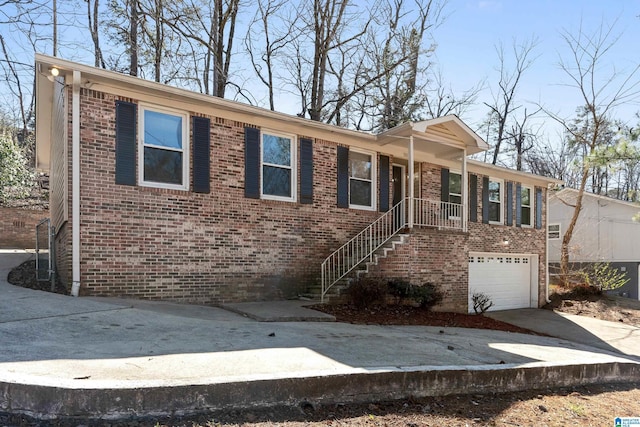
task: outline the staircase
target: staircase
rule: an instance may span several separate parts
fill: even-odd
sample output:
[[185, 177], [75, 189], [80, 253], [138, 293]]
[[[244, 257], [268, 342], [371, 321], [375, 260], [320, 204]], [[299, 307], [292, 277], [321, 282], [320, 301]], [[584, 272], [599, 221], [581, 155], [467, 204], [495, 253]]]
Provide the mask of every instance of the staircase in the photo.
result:
[[322, 291], [322, 283], [319, 282], [307, 288], [307, 293], [302, 295], [302, 297], [325, 302], [339, 303], [346, 301], [346, 291], [354, 280], [368, 274], [371, 266], [376, 266], [383, 259], [389, 256], [397, 247], [406, 243], [408, 239], [409, 234], [403, 231], [399, 232], [378, 247], [371, 256], [362, 261], [358, 264], [347, 274], [332, 285], [323, 296]]
[[[398, 245], [405, 243], [407, 236], [404, 232], [407, 226], [417, 226], [466, 231], [466, 225], [463, 219], [462, 205], [453, 203], [425, 199], [409, 198], [401, 201], [329, 256], [321, 265], [321, 285], [313, 287], [309, 290], [313, 296], [320, 295], [321, 303], [330, 298], [333, 300], [342, 299], [343, 292], [353, 280], [369, 272], [369, 267], [378, 264], [379, 260], [387, 257], [389, 253], [395, 250]], [[407, 212], [411, 216], [407, 222]]]

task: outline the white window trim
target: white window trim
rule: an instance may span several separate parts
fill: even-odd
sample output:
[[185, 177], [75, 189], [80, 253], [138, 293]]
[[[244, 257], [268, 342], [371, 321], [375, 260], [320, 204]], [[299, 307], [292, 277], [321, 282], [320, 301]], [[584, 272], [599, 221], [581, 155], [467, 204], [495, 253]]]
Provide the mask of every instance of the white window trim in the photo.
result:
[[[503, 179], [489, 177], [489, 186], [492, 181], [500, 184], [500, 207], [499, 209], [500, 217], [499, 221], [495, 221], [489, 220], [489, 224], [498, 225], [504, 225], [504, 197], [505, 189], [504, 187], [505, 183]], [[493, 203], [492, 202], [490, 198], [490, 193], [489, 195], [489, 204]], [[490, 216], [490, 209], [488, 209], [489, 213]], [[489, 191], [489, 189], [486, 190]]]
[[[291, 202], [297, 202], [297, 139], [295, 135], [289, 134], [268, 129], [261, 129], [260, 134], [260, 191], [261, 199]], [[287, 138], [291, 141], [290, 146], [291, 153], [290, 154], [291, 163], [290, 167], [291, 173], [291, 197], [278, 196], [263, 193], [264, 187], [264, 165], [286, 169], [283, 165], [265, 163], [263, 159], [264, 149], [263, 136], [268, 135]]]
[[[461, 201], [460, 205], [462, 206], [464, 205], [463, 201], [463, 187], [462, 189], [463, 184], [462, 175], [461, 171], [454, 170], [450, 170], [449, 173], [449, 185], [451, 181], [450, 178], [452, 174], [458, 175], [460, 176], [461, 188], [461, 194], [459, 194]], [[455, 216], [451, 215], [447, 218], [454, 220], [459, 220], [462, 218], [459, 216]], [[455, 195], [459, 195], [448, 191], [449, 199], [453, 193]], [[450, 184], [449, 187], [450, 189]]]
[[[138, 185], [146, 187], [181, 190], [189, 191], [190, 163], [190, 154], [189, 149], [190, 145], [189, 132], [189, 116], [186, 112], [150, 104], [140, 103], [138, 115]], [[181, 151], [183, 155], [182, 176], [182, 185], [155, 182], [144, 180], [144, 131], [145, 127], [144, 118], [144, 110], [154, 111], [166, 114], [182, 117], [182, 139], [183, 145], [182, 150], [178, 150], [165, 147], [157, 147], [169, 151]], [[148, 146], [155, 147], [149, 144]]]
[[[562, 236], [561, 228], [561, 224], [559, 223], [551, 223], [547, 225], [547, 234], [548, 240], [560, 240]], [[553, 226], [558, 226], [558, 237], [549, 237], [550, 232], [549, 228]]]
[[349, 208], [363, 210], [371, 211], [375, 211], [377, 206], [377, 197], [376, 199], [377, 191], [377, 153], [365, 150], [350, 148], [348, 152], [355, 152], [371, 156], [371, 193], [371, 206], [357, 205], [351, 203], [351, 180], [354, 179], [361, 181], [367, 181], [360, 179], [351, 177], [351, 172], [350, 169], [348, 175], [349, 193], [348, 195], [349, 199]]
[[522, 221], [522, 209], [524, 206], [521, 198], [521, 213], [520, 211], [521, 219], [521, 227], [526, 228], [533, 228], [535, 220], [534, 216], [535, 214], [535, 204], [534, 187], [527, 185], [521, 185], [521, 189], [529, 189], [529, 199], [530, 203], [529, 207], [530, 211], [529, 219], [531, 224], [524, 224]]

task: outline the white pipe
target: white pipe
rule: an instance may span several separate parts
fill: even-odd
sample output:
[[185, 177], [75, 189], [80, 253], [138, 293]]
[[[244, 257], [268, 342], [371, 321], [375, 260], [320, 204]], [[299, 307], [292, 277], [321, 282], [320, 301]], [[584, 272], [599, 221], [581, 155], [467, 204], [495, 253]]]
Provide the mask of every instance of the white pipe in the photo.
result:
[[80, 283], [80, 95], [81, 75], [80, 71], [73, 71], [72, 100], [72, 285], [71, 294], [75, 297], [79, 297]]
[[545, 249], [546, 253], [545, 254], [546, 271], [545, 280], [545, 300], [547, 304], [552, 302], [549, 298], [549, 242], [548, 235], [549, 207], [549, 185], [547, 185], [545, 196], [545, 220], [543, 229], [545, 233], [545, 243], [546, 241]]

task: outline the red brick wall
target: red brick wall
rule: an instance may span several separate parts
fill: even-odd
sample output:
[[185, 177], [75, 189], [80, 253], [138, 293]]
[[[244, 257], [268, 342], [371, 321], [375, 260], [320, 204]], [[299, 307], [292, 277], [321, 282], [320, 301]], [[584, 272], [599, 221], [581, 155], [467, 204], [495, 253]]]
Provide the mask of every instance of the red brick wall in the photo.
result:
[[370, 267], [370, 273], [371, 277], [401, 278], [417, 285], [428, 283], [435, 285], [443, 294], [444, 298], [442, 303], [435, 310], [467, 312], [468, 266], [467, 233], [416, 227], [411, 232], [406, 243], [397, 247], [396, 251], [391, 252], [389, 257], [381, 260], [377, 266]]
[[[314, 140], [314, 203], [310, 205], [244, 198], [244, 126], [251, 124], [211, 117], [211, 192], [207, 194], [115, 184], [115, 96], [90, 90], [81, 90], [81, 231], [81, 294], [173, 300], [205, 304], [281, 298], [296, 295], [319, 278], [321, 261], [379, 216], [378, 212], [336, 208], [337, 171], [336, 158], [338, 141]], [[488, 231], [471, 226], [469, 234], [422, 229], [413, 231], [409, 243], [398, 250], [381, 268], [387, 275], [398, 277], [408, 273], [410, 281], [441, 284], [446, 297], [442, 309], [466, 311], [467, 299], [468, 250], [478, 250], [478, 243], [470, 237], [479, 232], [500, 240], [499, 226]], [[71, 225], [68, 221], [58, 235], [58, 265], [62, 279], [68, 286], [71, 279]], [[439, 200], [440, 195], [440, 166], [422, 164], [422, 197]], [[511, 227], [510, 232], [522, 235], [521, 230]], [[197, 111], [189, 111], [190, 115], [203, 115]]]
[[[370, 268], [372, 277], [401, 278], [416, 284], [429, 282], [439, 287], [445, 297], [443, 303], [434, 309], [466, 312], [468, 303], [468, 252], [494, 252], [520, 254], [538, 254], [538, 302], [539, 306], [545, 305], [546, 268], [546, 245], [545, 225], [540, 229], [482, 223], [482, 175], [478, 179], [477, 203], [478, 211], [478, 222], [469, 222], [467, 233], [429, 229], [416, 227], [412, 230], [407, 244], [400, 246], [377, 266]], [[431, 183], [423, 186], [422, 193], [424, 197], [438, 200], [440, 196], [440, 166], [422, 163], [422, 175], [423, 183]], [[543, 187], [543, 224], [546, 224], [545, 190]], [[514, 225], [515, 223], [515, 193], [510, 201], [514, 207]], [[507, 203], [503, 203], [505, 222]]]
[[336, 142], [314, 140], [314, 203], [310, 205], [244, 198], [244, 124], [212, 117], [211, 140], [211, 194], [198, 194], [193, 192], [115, 185], [115, 96], [84, 90], [81, 95], [81, 254], [81, 293], [85, 295], [118, 295], [211, 304], [234, 301], [280, 298], [300, 293], [309, 282], [318, 280], [322, 260], [378, 216], [377, 212], [336, 208]]
[[14, 208], [0, 207], [0, 248], [5, 249], [34, 249], [36, 246], [36, 225], [42, 220], [49, 217], [49, 210], [34, 210], [19, 208]]

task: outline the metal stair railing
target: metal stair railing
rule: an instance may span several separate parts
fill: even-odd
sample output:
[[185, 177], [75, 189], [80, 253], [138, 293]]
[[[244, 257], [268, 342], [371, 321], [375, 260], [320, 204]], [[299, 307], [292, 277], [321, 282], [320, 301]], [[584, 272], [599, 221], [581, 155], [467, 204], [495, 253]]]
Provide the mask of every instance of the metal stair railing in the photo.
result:
[[349, 241], [326, 258], [322, 264], [321, 273], [321, 280], [322, 286], [321, 301], [324, 302], [324, 297], [330, 288], [368, 258], [372, 261], [375, 251], [382, 246], [407, 225], [406, 216], [406, 199], [401, 201], [377, 219]]

